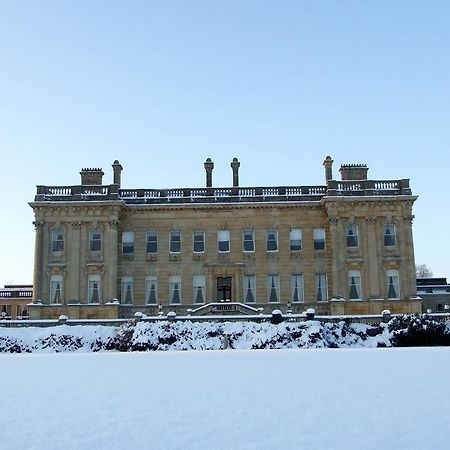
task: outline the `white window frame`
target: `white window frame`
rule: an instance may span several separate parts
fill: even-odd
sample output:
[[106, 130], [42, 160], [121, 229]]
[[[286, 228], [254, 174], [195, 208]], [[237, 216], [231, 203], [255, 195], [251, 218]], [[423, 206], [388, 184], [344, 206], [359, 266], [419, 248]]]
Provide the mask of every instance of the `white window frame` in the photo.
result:
[[[399, 271], [396, 269], [387, 269], [386, 272], [386, 289], [387, 287], [386, 295], [387, 300], [398, 300], [401, 298], [400, 287], [400, 280]], [[391, 296], [391, 290], [393, 287], [396, 296]]]
[[[133, 305], [134, 303], [134, 278], [131, 276], [123, 276], [121, 282], [121, 303], [124, 305]], [[130, 301], [127, 300], [128, 292], [130, 295]]]
[[[268, 303], [280, 303], [280, 284], [279, 275], [277, 274], [269, 274], [267, 277], [267, 297]], [[272, 299], [275, 294], [276, 300]]]
[[[92, 304], [96, 304], [101, 303], [102, 296], [101, 293], [101, 275], [99, 274], [92, 274], [88, 275], [88, 291], [87, 293], [88, 303]], [[97, 301], [93, 301], [93, 298], [95, 290], [97, 291], [97, 295], [98, 297]]]
[[[243, 280], [243, 297], [244, 303], [256, 303], [256, 279], [255, 275], [251, 274], [247, 275], [244, 275]], [[249, 296], [249, 291], [250, 293], [250, 299]]]
[[[242, 233], [242, 249], [244, 253], [251, 253], [255, 252], [255, 234], [253, 229], [244, 229]], [[246, 245], [247, 245], [250, 244], [251, 249], [246, 249]], [[252, 239], [247, 239], [248, 236], [252, 237], [250, 238]]]
[[[181, 304], [182, 294], [181, 276], [179, 275], [172, 275], [170, 276], [169, 277], [169, 303], [172, 305], [176, 305]], [[178, 301], [174, 301], [174, 295], [176, 291], [177, 288], [178, 292]]]
[[[173, 254], [177, 254], [181, 253], [182, 244], [182, 240], [181, 231], [177, 230], [173, 230], [169, 231], [169, 252]], [[174, 247], [178, 244], [179, 247], [177, 251], [176, 247]], [[180, 239], [175, 239], [177, 237]]]
[[290, 251], [293, 252], [297, 252], [302, 250], [302, 230], [298, 228], [292, 228], [294, 229], [290, 229], [289, 235], [290, 239]]
[[64, 232], [63, 228], [53, 228], [51, 232], [51, 237], [52, 253], [60, 253], [64, 252], [65, 243], [64, 240]]
[[[100, 228], [94, 228], [89, 230], [89, 251], [92, 253], [96, 253], [101, 252], [102, 248], [102, 233]], [[99, 248], [94, 248], [94, 247], [98, 247]]]
[[[158, 234], [156, 230], [148, 230], [146, 233], [146, 254], [150, 255], [154, 255], [157, 254], [158, 250]], [[149, 247], [150, 245], [154, 245], [155, 246], [155, 250], [153, 251], [149, 251]], [[152, 238], [152, 240], [149, 239]]]
[[[348, 270], [348, 299], [353, 301], [354, 300], [362, 300], [362, 291], [361, 278], [361, 274], [360, 270]], [[357, 294], [355, 297], [355, 293]]]
[[[294, 303], [303, 303], [304, 301], [304, 283], [303, 274], [301, 273], [293, 273], [291, 276], [291, 301]], [[297, 299], [295, 299], [295, 296], [297, 290]]]
[[50, 275], [49, 294], [49, 304], [63, 304], [63, 279], [62, 275]]
[[326, 246], [326, 239], [325, 228], [314, 228], [313, 231], [313, 246], [314, 250], [319, 251], [325, 250]]
[[[383, 226], [383, 242], [385, 247], [396, 247], [397, 245], [396, 227], [394, 223], [385, 223]], [[388, 242], [389, 239], [392, 242]]]
[[[206, 299], [205, 300], [206, 286], [206, 279], [205, 275], [193, 275], [193, 304], [204, 304]], [[200, 292], [201, 297], [201, 301], [198, 301], [198, 296]]]
[[347, 248], [358, 248], [359, 246], [359, 234], [358, 225], [354, 223], [351, 223], [346, 225], [346, 244]]
[[328, 300], [328, 285], [327, 274], [325, 273], [316, 273], [315, 280], [315, 296], [316, 302], [320, 303], [329, 301]]
[[[146, 276], [145, 281], [145, 299], [146, 305], [156, 305], [158, 302], [158, 280], [156, 276]], [[150, 300], [150, 296], [152, 288], [153, 285], [154, 299], [153, 303]]]
[[122, 254], [126, 255], [130, 255], [134, 254], [134, 232], [132, 231], [123, 231], [122, 234]]
[[[205, 231], [201, 230], [194, 230], [193, 233], [193, 253], [200, 254], [204, 253], [205, 251]], [[196, 244], [200, 244], [201, 242], [202, 250], [196, 249]], [[201, 241], [196, 241], [196, 235], [197, 237], [201, 236]]]
[[[274, 228], [272, 228], [266, 230], [266, 251], [269, 252], [278, 252], [279, 247], [278, 244], [278, 230]], [[275, 248], [270, 248], [272, 243], [275, 243]]]
[[230, 230], [226, 229], [227, 230], [218, 230], [217, 233], [217, 249], [219, 253], [226, 253], [230, 252]]

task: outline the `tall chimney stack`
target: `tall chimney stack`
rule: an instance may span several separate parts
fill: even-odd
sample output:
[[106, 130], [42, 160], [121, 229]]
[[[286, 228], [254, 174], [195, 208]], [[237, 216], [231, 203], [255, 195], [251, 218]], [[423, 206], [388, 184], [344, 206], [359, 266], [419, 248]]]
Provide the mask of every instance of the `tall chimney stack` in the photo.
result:
[[121, 183], [121, 173], [123, 169], [123, 168], [119, 162], [118, 160], [115, 160], [112, 166], [113, 170], [113, 184], [115, 184], [119, 186], [120, 189]]
[[240, 163], [237, 158], [233, 158], [233, 161], [231, 162], [231, 166], [233, 173], [233, 187], [238, 187], [239, 185], [239, 171]]
[[334, 179], [333, 178], [332, 169], [333, 161], [330, 156], [327, 156], [323, 163], [323, 165], [325, 168], [325, 175], [326, 181]]
[[206, 171], [206, 187], [208, 188], [212, 187], [212, 172], [214, 168], [214, 164], [211, 160], [210, 158], [207, 158], [204, 164], [204, 167]]

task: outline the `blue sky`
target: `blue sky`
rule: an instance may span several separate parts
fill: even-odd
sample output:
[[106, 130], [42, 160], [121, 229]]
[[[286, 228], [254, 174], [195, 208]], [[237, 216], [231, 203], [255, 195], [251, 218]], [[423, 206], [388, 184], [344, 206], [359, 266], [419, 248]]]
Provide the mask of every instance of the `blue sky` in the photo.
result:
[[450, 2], [444, 1], [145, 1], [46, 1], [34, 2], [7, 0], [0, 3], [0, 148], [3, 170], [0, 187], [4, 197], [0, 225], [0, 282], [31, 283], [34, 245], [33, 214], [27, 203], [33, 200], [36, 184], [59, 185], [78, 184], [81, 167], [103, 167], [106, 183], [111, 182], [113, 159], [119, 159], [123, 166], [123, 188], [204, 186], [203, 161], [209, 156], [215, 161], [214, 186], [231, 185], [230, 161], [237, 156], [241, 162], [240, 185], [315, 185], [324, 183], [322, 160], [330, 154], [335, 162], [335, 178], [341, 163], [367, 163], [371, 179], [411, 179], [412, 192], [419, 196], [414, 208], [414, 230], [416, 262], [427, 264], [436, 276], [449, 276], [447, 229], [450, 218], [447, 196], [450, 165]]

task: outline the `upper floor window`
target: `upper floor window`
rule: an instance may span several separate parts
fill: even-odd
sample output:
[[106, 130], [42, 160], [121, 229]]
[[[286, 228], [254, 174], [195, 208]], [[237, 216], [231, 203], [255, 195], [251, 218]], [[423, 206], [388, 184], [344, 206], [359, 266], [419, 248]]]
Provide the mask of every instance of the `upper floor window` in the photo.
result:
[[291, 294], [292, 292], [291, 298], [292, 302], [303, 302], [304, 300], [303, 274], [292, 274], [291, 277]]
[[181, 302], [181, 276], [177, 275], [173, 275], [169, 277], [169, 300], [170, 304], [180, 304]]
[[205, 232], [203, 231], [194, 231], [193, 234], [193, 252], [196, 253], [203, 253], [205, 250]]
[[399, 275], [398, 270], [388, 270], [386, 271], [387, 283], [387, 298], [390, 299], [399, 299], [400, 297], [399, 284]]
[[246, 252], [254, 252], [255, 250], [254, 235], [254, 231], [252, 230], [244, 230], [243, 233], [243, 251]]
[[247, 303], [254, 303], [256, 298], [255, 279], [255, 275], [244, 275], [243, 285], [244, 291], [243, 296], [244, 294], [244, 301]]
[[278, 251], [278, 239], [277, 230], [275, 229], [268, 229], [266, 232], [266, 248], [268, 252], [273, 251]]
[[348, 273], [349, 295], [349, 299], [352, 300], [358, 300], [362, 299], [361, 288], [361, 278], [360, 271], [358, 270], [350, 270]]
[[358, 226], [355, 224], [347, 224], [346, 229], [346, 235], [347, 247], [351, 248], [352, 247], [358, 247], [359, 243], [358, 242]]
[[314, 250], [324, 250], [325, 248], [325, 229], [323, 228], [315, 228], [314, 227], [313, 232]]
[[63, 229], [59, 228], [57, 229], [53, 229], [52, 232], [52, 252], [63, 252], [64, 250], [64, 234]]
[[133, 277], [129, 276], [126, 276], [122, 278], [121, 294], [122, 303], [125, 304], [129, 305], [133, 304], [133, 300], [134, 282]]
[[151, 230], [146, 232], [146, 253], [149, 254], [156, 254], [158, 245], [157, 233], [155, 230]]
[[277, 274], [269, 274], [268, 277], [267, 281], [268, 301], [272, 303], [280, 302], [279, 301], [280, 297], [279, 296], [279, 275]]
[[102, 237], [100, 229], [91, 229], [89, 232], [89, 248], [90, 252], [97, 252], [101, 251], [101, 241], [102, 243], [101, 237]]
[[291, 229], [290, 232], [290, 250], [293, 251], [300, 251], [302, 248], [302, 230], [300, 229]]
[[325, 273], [324, 273], [320, 273], [316, 274], [316, 302], [327, 301], [328, 299], [327, 276]]
[[169, 251], [172, 253], [180, 253], [181, 251], [181, 232], [179, 231], [170, 231], [169, 236]]
[[147, 276], [145, 280], [145, 294], [146, 304], [151, 305], [156, 305], [157, 303], [158, 296], [157, 287], [157, 277], [155, 276]]
[[218, 230], [218, 251], [221, 252], [229, 252], [230, 250], [230, 231], [228, 230]]
[[130, 231], [124, 231], [122, 234], [122, 253], [125, 254], [133, 254], [134, 252], [134, 232]]
[[92, 274], [88, 276], [88, 303], [100, 303], [101, 296], [100, 285], [100, 274]]
[[63, 303], [62, 302], [63, 294], [62, 288], [63, 282], [62, 275], [51, 275], [50, 280], [50, 286], [49, 299], [50, 303], [59, 304]]
[[194, 275], [193, 278], [193, 302], [199, 304], [204, 303], [205, 301], [205, 291], [206, 277], [203, 275]]
[[396, 233], [395, 224], [389, 223], [388, 224], [384, 224], [383, 230], [384, 238], [384, 246], [389, 247], [396, 246]]

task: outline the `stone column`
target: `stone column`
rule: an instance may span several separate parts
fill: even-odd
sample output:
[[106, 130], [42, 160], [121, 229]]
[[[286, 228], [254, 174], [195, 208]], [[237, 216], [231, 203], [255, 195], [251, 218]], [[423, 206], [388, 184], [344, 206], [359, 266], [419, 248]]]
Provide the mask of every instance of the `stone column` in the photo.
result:
[[381, 261], [378, 261], [377, 250], [377, 242], [376, 233], [377, 217], [366, 217], [367, 231], [367, 256], [366, 254], [368, 265], [368, 279], [366, 282], [369, 288], [369, 299], [377, 299], [381, 298], [379, 274], [379, 271], [382, 270]]
[[332, 261], [332, 271], [331, 275], [332, 279], [332, 284], [331, 297], [337, 297], [342, 296], [347, 297], [343, 275], [343, 268], [344, 256], [342, 248], [342, 233], [340, 233], [339, 219], [336, 217], [330, 217], [329, 220], [330, 228], [329, 226], [330, 233], [331, 247], [333, 252]]
[[77, 221], [73, 221], [72, 224], [71, 253], [68, 260], [69, 264], [70, 288], [70, 292], [66, 291], [65, 298], [71, 302], [75, 303], [80, 301], [80, 260], [81, 222]]
[[214, 168], [214, 164], [209, 157], [207, 159], [204, 164], [204, 167], [206, 171], [206, 187], [208, 188], [212, 187], [212, 172]]
[[239, 185], [239, 171], [240, 163], [237, 158], [233, 158], [233, 160], [230, 164], [233, 172], [233, 187], [238, 187]]
[[45, 223], [44, 221], [37, 220], [33, 222], [36, 231], [35, 234], [35, 244], [34, 263], [33, 286], [33, 302], [42, 301], [42, 295], [43, 271], [44, 267], [43, 254], [43, 242]]
[[400, 226], [399, 235], [400, 254], [403, 255], [402, 262], [400, 284], [401, 282], [401, 287], [400, 294], [405, 298], [416, 297], [417, 293], [416, 288], [416, 279], [415, 262], [413, 240], [412, 227], [413, 215], [403, 216], [403, 222]]
[[108, 260], [106, 262], [105, 273], [105, 277], [107, 285], [105, 290], [106, 294], [106, 299], [107, 301], [118, 298], [117, 292], [118, 256], [118, 234], [119, 220], [112, 220], [109, 221], [107, 245], [107, 251], [104, 253], [106, 261], [106, 254], [108, 256]]

